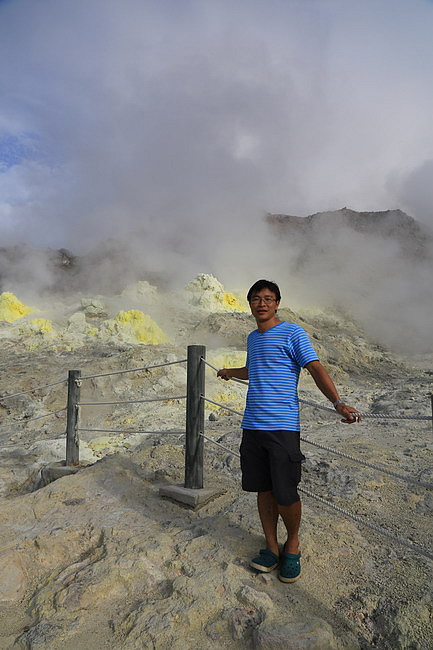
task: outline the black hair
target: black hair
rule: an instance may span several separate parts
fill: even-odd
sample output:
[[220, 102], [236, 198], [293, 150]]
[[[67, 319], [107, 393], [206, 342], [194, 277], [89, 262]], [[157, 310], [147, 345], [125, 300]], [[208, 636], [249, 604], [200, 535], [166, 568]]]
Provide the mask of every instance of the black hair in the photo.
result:
[[275, 294], [276, 300], [279, 301], [281, 300], [281, 296], [279, 288], [277, 284], [271, 281], [266, 280], [262, 279], [255, 282], [248, 291], [247, 298], [249, 304], [253, 295], [257, 293], [266, 288]]

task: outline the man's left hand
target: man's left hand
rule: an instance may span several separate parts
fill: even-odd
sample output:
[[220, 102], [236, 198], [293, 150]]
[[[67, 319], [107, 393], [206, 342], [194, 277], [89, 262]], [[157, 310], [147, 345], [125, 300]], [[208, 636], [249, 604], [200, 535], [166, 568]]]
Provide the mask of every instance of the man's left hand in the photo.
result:
[[343, 416], [342, 423], [352, 424], [356, 422], [360, 422], [362, 420], [359, 416], [359, 412], [355, 409], [343, 403], [341, 403], [336, 406], [336, 410], [339, 414]]

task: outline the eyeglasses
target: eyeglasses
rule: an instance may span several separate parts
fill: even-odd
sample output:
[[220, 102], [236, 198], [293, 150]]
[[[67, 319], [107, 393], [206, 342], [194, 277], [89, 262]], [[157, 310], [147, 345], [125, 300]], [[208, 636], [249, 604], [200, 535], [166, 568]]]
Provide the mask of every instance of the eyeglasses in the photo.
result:
[[263, 301], [264, 303], [268, 305], [272, 304], [272, 302], [276, 301], [276, 298], [269, 296], [262, 297], [256, 296], [251, 299], [251, 304], [255, 306], [259, 304]]

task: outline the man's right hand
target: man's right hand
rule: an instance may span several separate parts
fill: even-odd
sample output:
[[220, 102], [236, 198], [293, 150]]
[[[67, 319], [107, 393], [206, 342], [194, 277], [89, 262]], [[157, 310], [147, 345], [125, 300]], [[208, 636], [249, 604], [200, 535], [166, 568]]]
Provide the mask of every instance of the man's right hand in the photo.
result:
[[229, 369], [225, 368], [218, 370], [217, 375], [217, 377], [219, 377], [225, 380], [229, 380], [231, 378], [230, 371]]

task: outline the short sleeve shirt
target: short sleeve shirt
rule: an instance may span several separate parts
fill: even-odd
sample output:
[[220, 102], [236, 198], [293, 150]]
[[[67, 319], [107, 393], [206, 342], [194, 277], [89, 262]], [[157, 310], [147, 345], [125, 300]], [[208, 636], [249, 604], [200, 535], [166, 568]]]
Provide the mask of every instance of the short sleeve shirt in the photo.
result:
[[300, 430], [299, 405], [297, 390], [300, 370], [311, 361], [319, 359], [305, 331], [299, 325], [283, 321], [262, 333], [256, 330], [250, 333], [247, 342], [247, 358], [246, 365], [249, 377], [249, 384], [244, 414], [241, 426], [245, 429], [260, 430]]

